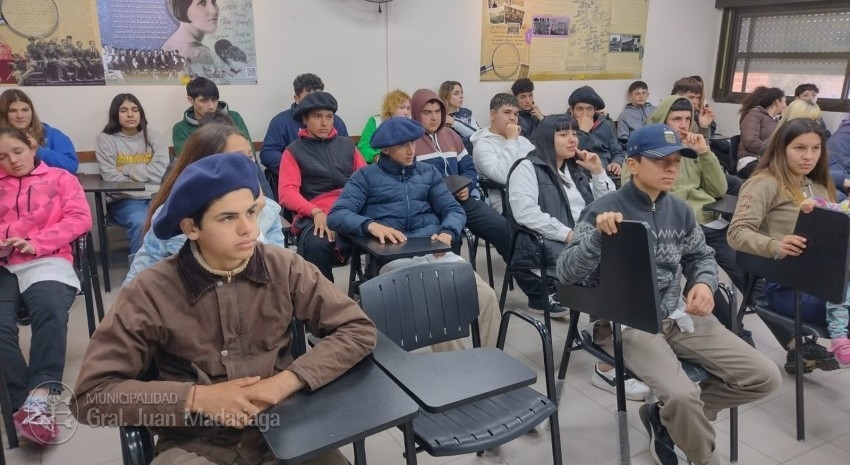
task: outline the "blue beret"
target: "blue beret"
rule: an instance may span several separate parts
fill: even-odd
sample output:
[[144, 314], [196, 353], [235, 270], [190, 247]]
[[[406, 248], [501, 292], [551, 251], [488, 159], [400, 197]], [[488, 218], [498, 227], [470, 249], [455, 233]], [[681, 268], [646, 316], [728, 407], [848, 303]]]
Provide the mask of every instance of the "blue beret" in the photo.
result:
[[227, 153], [208, 156], [188, 165], [178, 177], [159, 214], [153, 222], [152, 228], [157, 238], [165, 240], [183, 233], [179, 224], [184, 218], [189, 218], [217, 199], [233, 191], [245, 188], [250, 189], [256, 199], [260, 193], [257, 165], [243, 153]]
[[305, 96], [296, 107], [292, 114], [293, 119], [298, 123], [302, 123], [302, 117], [308, 115], [311, 111], [318, 110], [329, 110], [336, 114], [338, 107], [336, 99], [329, 93], [321, 91], [312, 92]]
[[378, 149], [404, 144], [408, 142], [417, 140], [426, 132], [419, 122], [409, 118], [400, 116], [396, 116], [388, 119], [382, 122], [372, 136], [370, 144], [373, 148]]

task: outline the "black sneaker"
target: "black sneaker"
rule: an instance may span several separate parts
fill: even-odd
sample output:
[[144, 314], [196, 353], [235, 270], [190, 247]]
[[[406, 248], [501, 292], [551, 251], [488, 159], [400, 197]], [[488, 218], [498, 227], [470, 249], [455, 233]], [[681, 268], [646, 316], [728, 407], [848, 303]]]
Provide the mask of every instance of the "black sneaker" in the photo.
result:
[[[840, 365], [831, 353], [828, 352], [826, 348], [815, 342], [809, 339], [805, 339], [803, 345], [803, 367], [804, 373], [811, 373], [815, 368], [827, 371], [839, 370]], [[795, 357], [796, 349], [787, 351], [786, 362], [784, 366], [785, 371], [791, 374], [795, 374], [796, 370]]]
[[646, 429], [650, 439], [649, 448], [652, 457], [656, 464], [661, 465], [678, 465], [678, 458], [674, 450], [674, 443], [667, 430], [661, 422], [659, 408], [657, 403], [645, 404], [640, 407], [639, 412], [640, 418]]
[[755, 344], [752, 336], [752, 332], [743, 328], [738, 331], [738, 337], [748, 344], [754, 348], [755, 348]]

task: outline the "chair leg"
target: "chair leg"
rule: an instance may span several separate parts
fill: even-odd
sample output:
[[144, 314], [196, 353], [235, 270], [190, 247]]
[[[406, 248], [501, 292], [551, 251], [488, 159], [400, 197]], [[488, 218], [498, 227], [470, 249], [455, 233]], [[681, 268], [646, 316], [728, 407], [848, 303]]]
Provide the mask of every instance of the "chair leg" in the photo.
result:
[[802, 294], [799, 290], [795, 290], [795, 355], [796, 375], [795, 373], [796, 411], [797, 441], [805, 440], [804, 400], [803, 394], [804, 390], [803, 367], [803, 352], [802, 348], [803, 344], [802, 311]]
[[[0, 410], [2, 410], [3, 418], [10, 450], [19, 446], [18, 439], [14, 423], [12, 409], [6, 381], [5, 374], [2, 367], [0, 367]], [[2, 444], [0, 444], [0, 456], [3, 460], [5, 464], [5, 457], [2, 448]]]
[[738, 462], [738, 407], [734, 407], [730, 409], [730, 462], [734, 463]]
[[580, 315], [579, 311], [571, 309], [570, 312], [570, 324], [567, 335], [557, 378], [559, 382], [563, 382], [565, 378], [572, 350], [573, 343], [578, 340], [578, 322]]
[[354, 455], [354, 465], [366, 465], [365, 440], [358, 440], [353, 443]]
[[620, 447], [620, 464], [626, 464], [630, 463], [630, 450], [624, 382], [625, 378], [625, 371], [623, 357], [622, 333], [620, 324], [614, 322], [613, 327], [613, 337], [615, 360], [616, 393], [617, 401], [617, 414], [618, 432]]
[[404, 453], [406, 461], [406, 465], [416, 465], [417, 461], [416, 455], [417, 453], [414, 441], [414, 433], [412, 420], [403, 424], [402, 427], [404, 443]]
[[487, 266], [488, 276], [488, 282], [491, 288], [494, 288], [494, 277], [492, 261], [492, 256], [490, 247], [490, 243], [485, 241], [485, 254]]

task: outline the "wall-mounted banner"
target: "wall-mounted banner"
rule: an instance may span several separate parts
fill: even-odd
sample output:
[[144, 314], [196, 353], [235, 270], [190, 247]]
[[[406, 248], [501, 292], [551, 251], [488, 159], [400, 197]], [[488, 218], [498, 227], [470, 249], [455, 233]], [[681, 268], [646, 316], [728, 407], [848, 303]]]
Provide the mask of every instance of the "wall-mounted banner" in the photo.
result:
[[629, 79], [639, 78], [641, 73], [649, 0], [483, 0], [482, 34], [480, 75], [482, 81], [511, 81], [526, 77], [535, 80], [574, 80]]
[[189, 77], [204, 76], [220, 84], [257, 84], [256, 56], [252, 0], [97, 0], [107, 84], [167, 84], [183, 82]]
[[219, 84], [257, 84], [256, 55], [252, 0], [0, 0], [0, 83], [26, 86], [185, 84], [191, 77], [206, 76]]

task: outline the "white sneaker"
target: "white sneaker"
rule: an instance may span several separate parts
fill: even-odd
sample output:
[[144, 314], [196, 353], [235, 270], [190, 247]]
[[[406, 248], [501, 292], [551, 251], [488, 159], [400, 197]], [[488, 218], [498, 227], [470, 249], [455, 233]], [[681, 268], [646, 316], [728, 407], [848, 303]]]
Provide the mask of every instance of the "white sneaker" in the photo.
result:
[[[630, 400], [637, 401], [645, 401], [651, 392], [650, 388], [643, 383], [631, 377], [627, 377], [624, 383], [625, 393], [625, 397]], [[593, 386], [616, 395], [615, 372], [613, 369], [607, 372], [600, 371], [597, 364], [594, 368], [594, 372], [592, 376], [592, 382]]]

